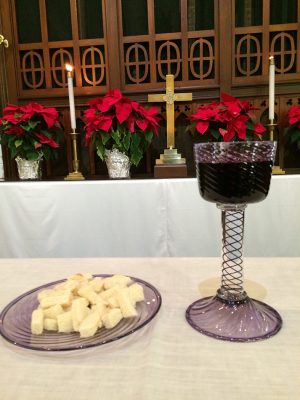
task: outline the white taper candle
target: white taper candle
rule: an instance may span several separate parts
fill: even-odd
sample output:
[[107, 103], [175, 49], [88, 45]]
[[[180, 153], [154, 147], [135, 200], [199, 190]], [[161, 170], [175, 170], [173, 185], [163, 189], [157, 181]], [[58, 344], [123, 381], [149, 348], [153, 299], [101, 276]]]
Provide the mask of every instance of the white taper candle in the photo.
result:
[[269, 58], [269, 120], [274, 120], [274, 114], [275, 96], [275, 69], [274, 58], [275, 57], [271, 56]]
[[73, 82], [73, 78], [72, 74], [73, 68], [71, 65], [67, 64], [66, 65], [67, 74], [68, 82], [68, 90], [69, 98], [70, 114], [71, 126], [72, 130], [76, 131], [76, 125], [75, 108], [74, 93]]

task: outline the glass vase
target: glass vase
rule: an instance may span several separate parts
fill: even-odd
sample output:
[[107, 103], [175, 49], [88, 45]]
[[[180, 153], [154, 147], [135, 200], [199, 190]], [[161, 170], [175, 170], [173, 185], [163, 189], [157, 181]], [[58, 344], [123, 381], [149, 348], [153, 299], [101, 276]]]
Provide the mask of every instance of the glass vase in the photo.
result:
[[268, 194], [276, 148], [276, 143], [272, 141], [247, 142], [209, 143], [199, 143], [194, 146], [194, 150], [200, 196], [207, 201], [215, 203], [221, 211], [222, 237], [222, 268], [221, 285], [215, 296], [208, 297], [198, 300], [189, 306], [186, 312], [186, 319], [192, 327], [206, 335], [219, 339], [244, 342], [265, 339], [275, 335], [280, 329], [282, 325], [282, 320], [278, 312], [268, 305], [260, 301], [250, 298], [243, 288], [243, 250], [244, 228], [244, 215], [247, 204], [254, 203], [264, 200]]
[[20, 157], [16, 157], [16, 160], [15, 158], [17, 164], [18, 174], [20, 180], [40, 180], [41, 178], [41, 157], [36, 160], [27, 160]]
[[112, 149], [114, 150], [106, 150], [105, 155], [105, 159], [108, 171], [108, 174], [111, 179], [126, 179], [130, 178], [130, 167], [131, 165], [129, 157], [124, 153], [123, 153], [116, 149]]

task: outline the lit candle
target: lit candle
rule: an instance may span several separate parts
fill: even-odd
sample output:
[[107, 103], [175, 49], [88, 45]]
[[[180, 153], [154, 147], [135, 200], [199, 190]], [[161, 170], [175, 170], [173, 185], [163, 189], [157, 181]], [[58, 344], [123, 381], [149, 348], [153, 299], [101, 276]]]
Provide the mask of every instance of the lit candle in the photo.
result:
[[74, 97], [73, 80], [72, 74], [73, 68], [72, 65], [66, 64], [67, 75], [68, 81], [68, 87], [69, 101], [70, 111], [71, 127], [74, 132], [76, 129], [75, 107]]
[[275, 57], [271, 56], [269, 58], [269, 120], [274, 120], [274, 113], [275, 95], [275, 69], [274, 58]]

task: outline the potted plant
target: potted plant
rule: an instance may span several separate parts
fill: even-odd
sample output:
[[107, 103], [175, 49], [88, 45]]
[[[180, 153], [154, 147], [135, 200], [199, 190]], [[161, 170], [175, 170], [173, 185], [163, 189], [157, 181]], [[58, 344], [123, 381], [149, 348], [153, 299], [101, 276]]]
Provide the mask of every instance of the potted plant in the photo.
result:
[[110, 178], [128, 178], [131, 163], [137, 167], [151, 142], [154, 134], [158, 135], [158, 122], [160, 119], [157, 115], [157, 107], [152, 107], [147, 109], [135, 101], [123, 96], [119, 90], [116, 89], [109, 92], [103, 97], [97, 98], [88, 102], [90, 107], [84, 113], [86, 121], [85, 130], [85, 140], [87, 145], [92, 144], [96, 150], [97, 154], [101, 159], [106, 161]]
[[225, 93], [221, 93], [221, 102], [213, 102], [207, 105], [199, 106], [195, 114], [190, 116], [190, 120], [198, 133], [203, 136], [207, 137], [208, 141], [222, 141], [226, 142], [231, 141], [240, 141], [260, 139], [266, 128], [260, 123], [256, 123], [253, 112], [255, 108], [251, 106], [248, 101], [241, 101], [238, 99]]
[[55, 108], [46, 107], [35, 102], [31, 102], [23, 106], [8, 104], [4, 110], [2, 118], [0, 120], [0, 130], [1, 144], [7, 146], [10, 151], [11, 158], [16, 160], [20, 179], [39, 179], [39, 163], [42, 158], [48, 160], [54, 157], [59, 147], [58, 140], [62, 131], [60, 123], [58, 119], [59, 114]]

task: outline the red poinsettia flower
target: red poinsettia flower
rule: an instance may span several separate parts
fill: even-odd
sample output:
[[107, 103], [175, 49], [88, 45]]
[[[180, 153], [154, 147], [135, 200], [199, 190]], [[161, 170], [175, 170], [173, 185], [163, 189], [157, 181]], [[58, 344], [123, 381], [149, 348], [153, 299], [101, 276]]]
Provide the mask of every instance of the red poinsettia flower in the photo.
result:
[[213, 102], [207, 105], [199, 106], [198, 110], [189, 118], [195, 126], [196, 131], [200, 133], [201, 135], [208, 134], [214, 139], [226, 141], [237, 140], [247, 140], [251, 137], [260, 137], [265, 130], [266, 130], [262, 124], [256, 124], [254, 121], [254, 116], [252, 112], [254, 109], [248, 101], [241, 101], [232, 96], [225, 93], [221, 93], [221, 103]]
[[14, 125], [10, 127], [6, 130], [6, 134], [9, 135], [13, 135], [15, 134], [17, 136], [21, 136], [25, 134], [25, 130], [23, 129], [19, 126], [14, 126]]
[[132, 106], [130, 102], [124, 101], [116, 103], [115, 107], [116, 113], [116, 117], [119, 123], [121, 124], [127, 120], [129, 116], [132, 111]]
[[41, 144], [46, 144], [53, 148], [58, 148], [59, 146], [59, 144], [57, 143], [52, 139], [41, 133], [40, 134], [36, 133], [36, 136], [39, 140]]
[[8, 104], [4, 109], [3, 111], [5, 116], [18, 114], [20, 113], [20, 107], [12, 104]]
[[56, 109], [44, 106], [35, 102], [32, 102], [22, 106], [17, 106], [9, 103], [4, 110], [4, 114], [0, 121], [0, 127], [1, 143], [8, 146], [11, 152], [12, 159], [18, 156], [22, 158], [30, 160], [39, 158], [43, 156], [47, 159], [51, 158], [54, 154], [54, 152], [59, 146], [56, 139], [60, 132], [61, 128], [58, 117], [60, 117]]
[[297, 128], [300, 128], [300, 106], [296, 105], [298, 106], [292, 106], [288, 112], [287, 115], [288, 115], [288, 119], [289, 125], [292, 125], [297, 124]]
[[88, 102], [90, 108], [84, 112], [86, 123], [85, 128], [85, 141], [88, 146], [91, 142], [97, 147], [97, 153], [103, 160], [105, 156], [105, 150], [115, 148], [124, 153], [128, 153], [133, 164], [138, 165], [143, 153], [149, 145], [151, 141], [153, 133], [158, 135], [158, 124], [159, 118], [157, 115], [157, 109], [154, 107], [147, 109], [142, 106], [137, 102], [123, 96], [119, 90], [116, 89], [109, 92], [104, 96]]
[[114, 89], [106, 94], [103, 98], [101, 104], [99, 104], [97, 108], [102, 112], [106, 112], [110, 110], [112, 107], [114, 105], [119, 102], [122, 98], [122, 94], [121, 93], [118, 89]]
[[24, 114], [22, 118], [23, 120], [27, 120], [32, 118], [35, 114], [39, 115], [40, 114], [46, 123], [48, 128], [51, 128], [56, 122], [58, 118], [58, 113], [56, 109], [54, 108], [47, 108], [37, 103], [32, 102], [27, 105], [20, 107], [20, 111]]

